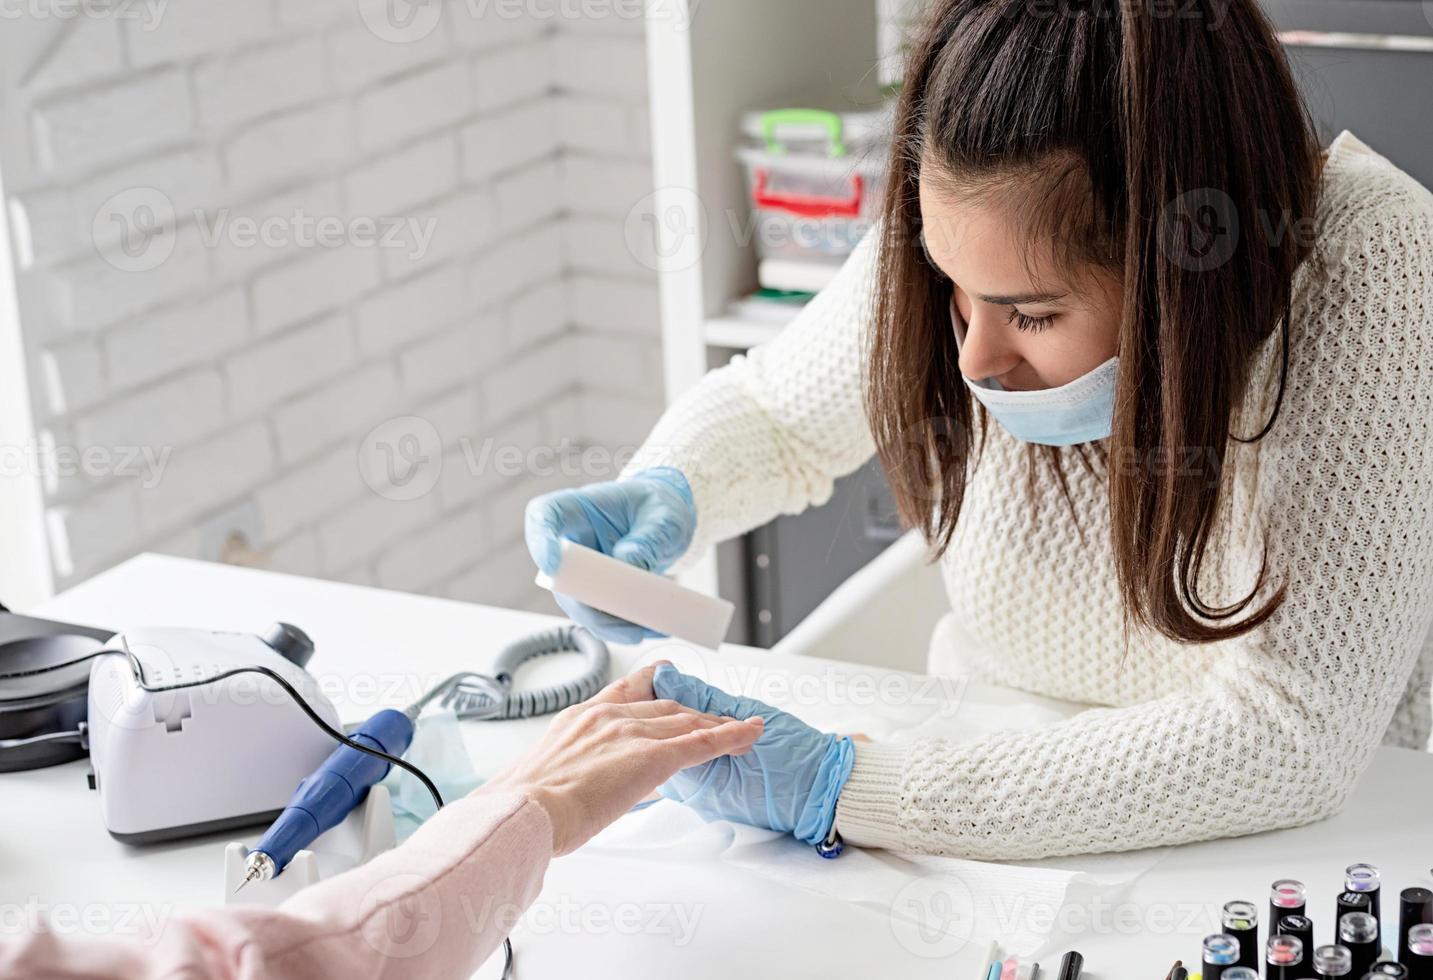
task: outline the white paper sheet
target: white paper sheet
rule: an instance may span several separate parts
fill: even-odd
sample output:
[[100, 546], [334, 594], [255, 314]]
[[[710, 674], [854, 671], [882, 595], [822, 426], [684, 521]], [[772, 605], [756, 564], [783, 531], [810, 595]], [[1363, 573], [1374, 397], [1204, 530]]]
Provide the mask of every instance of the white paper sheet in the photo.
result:
[[[979, 949], [996, 940], [1004, 955], [1048, 956], [1066, 935], [1085, 931], [1111, 910], [1133, 883], [1157, 863], [1165, 850], [1071, 857], [1013, 864], [849, 848], [836, 860], [824, 860], [788, 835], [723, 821], [708, 823], [684, 806], [664, 801], [620, 819], [586, 846], [585, 851], [637, 860], [719, 861], [760, 881], [777, 882], [869, 909], [891, 920], [893, 930], [910, 929], [912, 941], [929, 944], [943, 941]], [[937, 679], [915, 679], [866, 701], [844, 677], [844, 690], [822, 690], [820, 682], [803, 681], [811, 690], [797, 689], [797, 675], [763, 668], [725, 671], [705, 679], [725, 689], [791, 708], [803, 719], [826, 730], [863, 733], [885, 742], [936, 736], [967, 740], [990, 732], [1047, 726], [1080, 712], [1081, 707], [982, 684], [942, 679], [924, 691], [920, 685]]]
[[583, 848], [585, 853], [649, 861], [718, 861], [741, 870], [756, 880], [764, 879], [861, 906], [891, 919], [893, 929], [926, 934], [921, 943], [939, 942], [938, 933], [964, 945], [981, 947], [997, 940], [1005, 954], [1042, 957], [1060, 934], [1075, 930], [1099, 909], [1112, 907], [1131, 884], [1158, 861], [1160, 850], [1011, 864], [849, 848], [837, 859], [825, 860], [786, 834], [724, 821], [708, 823], [690, 809], [665, 801], [621, 819]]

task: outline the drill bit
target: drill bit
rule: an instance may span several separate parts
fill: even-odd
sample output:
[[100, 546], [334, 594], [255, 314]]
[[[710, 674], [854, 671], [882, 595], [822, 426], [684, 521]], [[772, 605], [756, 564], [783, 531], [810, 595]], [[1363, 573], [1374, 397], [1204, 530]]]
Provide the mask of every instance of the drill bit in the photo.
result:
[[235, 888], [233, 894], [236, 894], [249, 883], [260, 880], [270, 880], [274, 875], [274, 863], [268, 855], [260, 851], [250, 851], [246, 863], [246, 872], [244, 877]]

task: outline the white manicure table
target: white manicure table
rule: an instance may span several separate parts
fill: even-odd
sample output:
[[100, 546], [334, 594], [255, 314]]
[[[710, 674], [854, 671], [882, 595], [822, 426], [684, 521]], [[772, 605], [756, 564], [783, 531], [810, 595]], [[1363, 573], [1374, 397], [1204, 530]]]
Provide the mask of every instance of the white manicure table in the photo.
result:
[[[725, 860], [696, 860], [694, 855], [625, 857], [611, 850], [561, 857], [550, 866], [537, 906], [512, 934], [522, 980], [553, 978], [901, 977], [975, 980], [985, 943], [962, 945], [940, 921], [960, 913], [936, 890], [916, 887], [894, 899], [911, 918], [751, 873]], [[1201, 937], [1213, 931], [1223, 902], [1243, 898], [1266, 910], [1269, 886], [1276, 878], [1294, 877], [1308, 884], [1316, 943], [1330, 942], [1334, 901], [1346, 864], [1368, 860], [1383, 869], [1385, 909], [1397, 909], [1397, 891], [1411, 885], [1433, 885], [1433, 754], [1381, 748], [1346, 810], [1325, 822], [1301, 828], [1134, 855], [1143, 873], [1094, 899], [1071, 897], [1068, 909], [1028, 909], [1007, 901], [998, 912], [1012, 923], [1054, 913], [1047, 940], [1037, 952], [1043, 976], [1055, 980], [1061, 952], [1074, 948], [1084, 954], [1086, 977], [1159, 980], [1178, 957], [1197, 968]], [[381, 707], [400, 707], [453, 671], [486, 669], [505, 643], [560, 621], [551, 617], [145, 554], [111, 570], [25, 613], [113, 629], [145, 625], [255, 631], [276, 620], [296, 624], [313, 638], [317, 651], [309, 665], [347, 723], [365, 718]], [[0, 777], [0, 941], [30, 909], [49, 909], [68, 932], [124, 930], [140, 918], [222, 903], [223, 844], [232, 834], [139, 849], [111, 840], [85, 778], [87, 762]], [[715, 653], [668, 641], [613, 650], [614, 672], [665, 658], [691, 673], [747, 678], [753, 692], [829, 730], [840, 724], [828, 698], [866, 705], [859, 730], [881, 738], [882, 698], [931, 704], [943, 690], [961, 696], [957, 712], [995, 712], [1020, 694], [968, 685], [945, 689], [880, 669], [727, 645]], [[492, 775], [541, 733], [547, 721], [464, 723], [464, 739], [479, 774]], [[572, 665], [549, 657], [530, 669], [536, 682], [563, 675]], [[478, 976], [497, 978], [495, 957]], [[485, 914], [480, 896], [475, 896], [473, 915]], [[780, 683], [759, 682], [769, 671]]]

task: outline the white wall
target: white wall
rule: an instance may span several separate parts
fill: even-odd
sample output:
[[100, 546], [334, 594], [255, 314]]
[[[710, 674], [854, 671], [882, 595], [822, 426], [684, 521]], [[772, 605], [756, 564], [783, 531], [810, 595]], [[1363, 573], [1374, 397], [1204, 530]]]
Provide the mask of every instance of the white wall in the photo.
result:
[[[385, 20], [386, 0], [157, 0], [104, 7], [62, 3], [1, 23], [0, 149], [35, 426], [32, 444], [6, 449], [36, 456], [54, 577], [61, 588], [143, 549], [217, 558], [231, 531], [246, 535], [257, 562], [277, 569], [491, 602], [550, 607], [533, 588], [519, 524], [523, 505], [534, 492], [614, 475], [618, 466], [585, 446], [617, 450], [637, 442], [660, 410], [655, 281], [624, 247], [623, 220], [650, 190], [642, 27], [629, 4], [521, 4], [503, 0], [429, 0], [405, 7], [418, 18], [407, 26]], [[269, 244], [243, 238], [261, 226]], [[383, 481], [392, 465], [401, 486]]]
[[882, 83], [896, 82], [901, 78], [906, 48], [911, 32], [932, 4], [933, 0], [876, 0], [879, 35], [878, 43], [881, 56], [880, 73]]

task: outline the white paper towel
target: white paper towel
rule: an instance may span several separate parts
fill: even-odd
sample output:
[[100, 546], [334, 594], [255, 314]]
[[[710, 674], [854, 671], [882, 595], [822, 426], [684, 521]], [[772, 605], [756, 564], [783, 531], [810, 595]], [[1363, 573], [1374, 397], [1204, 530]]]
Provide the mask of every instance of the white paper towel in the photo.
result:
[[[1006, 955], [1042, 957], [1053, 951], [1063, 935], [1080, 933], [1120, 900], [1120, 896], [1166, 852], [1162, 849], [1107, 855], [1092, 855], [1011, 864], [849, 848], [837, 859], [825, 860], [786, 834], [723, 821], [708, 823], [693, 811], [667, 800], [619, 819], [586, 846], [583, 851], [640, 860], [721, 861], [759, 880], [794, 887], [861, 906], [889, 919], [894, 930], [910, 929], [912, 942], [948, 942], [979, 949], [996, 940]], [[845, 677], [846, 694], [819, 698], [795, 688], [799, 675], [777, 670], [748, 669], [705, 678], [718, 686], [781, 706], [824, 730], [865, 733], [882, 742], [934, 736], [964, 740], [992, 732], [1046, 726], [1078, 713], [1082, 707], [975, 682], [945, 680], [922, 692], [923, 679], [909, 679], [896, 695], [877, 697], [871, 704], [858, 703]]]
[[1162, 851], [1151, 851], [1011, 864], [849, 848], [836, 860], [823, 859], [788, 835], [724, 821], [707, 823], [693, 811], [667, 800], [619, 820], [584, 847], [585, 852], [634, 860], [720, 861], [761, 879], [848, 902], [890, 919], [893, 928], [932, 933], [923, 940], [932, 944], [945, 938], [980, 947], [997, 940], [1005, 954], [1040, 957], [1061, 933], [1074, 931], [1100, 908], [1112, 906], [1131, 883], [1156, 863]]

